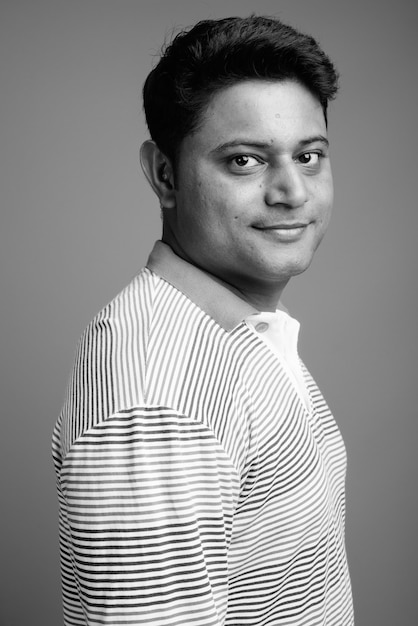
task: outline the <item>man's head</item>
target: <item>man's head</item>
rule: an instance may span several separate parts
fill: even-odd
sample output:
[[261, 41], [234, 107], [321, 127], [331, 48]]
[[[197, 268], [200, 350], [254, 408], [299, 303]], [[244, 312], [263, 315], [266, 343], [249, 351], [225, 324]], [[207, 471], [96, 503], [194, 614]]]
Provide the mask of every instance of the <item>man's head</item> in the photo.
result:
[[312, 39], [273, 19], [252, 17], [198, 23], [190, 32], [178, 35], [148, 78], [144, 88], [146, 113], [152, 139], [143, 145], [141, 155], [144, 170], [163, 207], [163, 239], [180, 256], [231, 284], [261, 308], [272, 307], [291, 276], [301, 273], [308, 267], [328, 225], [333, 198], [332, 179], [328, 150], [326, 113], [328, 100], [336, 94], [337, 76], [332, 64]]
[[328, 102], [337, 94], [337, 74], [332, 64], [313, 38], [300, 32], [276, 19], [260, 16], [251, 16], [246, 18], [232, 17], [219, 20], [201, 21], [188, 31], [180, 32], [165, 50], [159, 62], [149, 75], [143, 89], [145, 115], [151, 136], [163, 153], [174, 163], [182, 141], [190, 133], [198, 127], [210, 99], [220, 90], [242, 81], [258, 79], [267, 80], [296, 80], [306, 87], [319, 101], [326, 116]]

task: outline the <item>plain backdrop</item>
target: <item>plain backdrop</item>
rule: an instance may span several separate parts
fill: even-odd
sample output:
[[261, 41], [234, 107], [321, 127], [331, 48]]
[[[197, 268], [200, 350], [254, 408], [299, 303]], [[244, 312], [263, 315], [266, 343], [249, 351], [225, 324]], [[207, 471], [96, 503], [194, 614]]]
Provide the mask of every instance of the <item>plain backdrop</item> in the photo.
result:
[[330, 229], [309, 271], [289, 285], [283, 301], [302, 324], [300, 351], [328, 400], [343, 433], [349, 454], [347, 489], [347, 543], [353, 585], [357, 626], [417, 625], [417, 401], [417, 143], [416, 3], [408, 2], [367, 1], [171, 0], [0, 0], [0, 133], [1, 411], [1, 539], [0, 626], [57, 626], [62, 623], [58, 545], [58, 511], [50, 449], [51, 433], [62, 403], [78, 337], [93, 315], [130, 281], [146, 260], [152, 244], [160, 235], [159, 207], [139, 169], [138, 148], [147, 135], [142, 112], [141, 87], [161, 45], [177, 27], [190, 25], [199, 19], [258, 13], [273, 14], [318, 38], [341, 72], [341, 92], [330, 113], [330, 139], [336, 190], [335, 209]]

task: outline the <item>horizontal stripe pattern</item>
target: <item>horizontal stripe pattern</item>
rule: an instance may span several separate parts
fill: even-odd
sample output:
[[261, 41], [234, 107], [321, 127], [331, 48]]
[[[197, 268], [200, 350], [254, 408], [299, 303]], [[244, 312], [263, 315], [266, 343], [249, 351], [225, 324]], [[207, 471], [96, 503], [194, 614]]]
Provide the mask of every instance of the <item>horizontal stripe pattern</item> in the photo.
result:
[[128, 624], [218, 626], [247, 625], [348, 626], [354, 623], [344, 540], [346, 456], [340, 433], [325, 401], [308, 371], [302, 366], [312, 410], [307, 410], [282, 364], [244, 322], [229, 333], [173, 286], [146, 268], [92, 321], [80, 340], [66, 399], [52, 438], [60, 507], [60, 537], [65, 625]]

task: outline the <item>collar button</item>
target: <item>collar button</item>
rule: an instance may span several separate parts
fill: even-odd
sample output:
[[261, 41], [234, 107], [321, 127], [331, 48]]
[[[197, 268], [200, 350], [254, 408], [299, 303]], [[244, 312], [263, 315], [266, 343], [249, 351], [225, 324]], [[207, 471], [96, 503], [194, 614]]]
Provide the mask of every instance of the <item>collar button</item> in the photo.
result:
[[255, 327], [256, 331], [262, 333], [267, 331], [269, 327], [269, 324], [266, 322], [260, 322], [255, 325]]

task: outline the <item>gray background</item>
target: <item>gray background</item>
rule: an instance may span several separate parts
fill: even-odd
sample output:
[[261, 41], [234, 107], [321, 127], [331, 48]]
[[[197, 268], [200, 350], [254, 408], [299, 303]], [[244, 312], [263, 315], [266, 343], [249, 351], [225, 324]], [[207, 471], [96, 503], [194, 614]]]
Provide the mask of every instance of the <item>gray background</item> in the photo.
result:
[[0, 1], [0, 86], [1, 316], [1, 543], [0, 626], [55, 626], [61, 623], [56, 494], [50, 452], [50, 434], [60, 409], [77, 339], [90, 318], [130, 280], [147, 258], [150, 247], [160, 233], [159, 209], [138, 168], [138, 148], [145, 135], [139, 91], [162, 41], [175, 26], [191, 24], [198, 19], [256, 12], [275, 14], [306, 31], [315, 34], [342, 73], [342, 90], [330, 113], [330, 133], [336, 188], [336, 206], [330, 230], [310, 270], [290, 284], [284, 301], [302, 323], [301, 352], [328, 399], [345, 438], [349, 456], [347, 538], [358, 626], [416, 625], [417, 502], [416, 495], [417, 455], [416, 376], [417, 354], [417, 135], [416, 12], [413, 1], [223, 1], [34, 0]]

